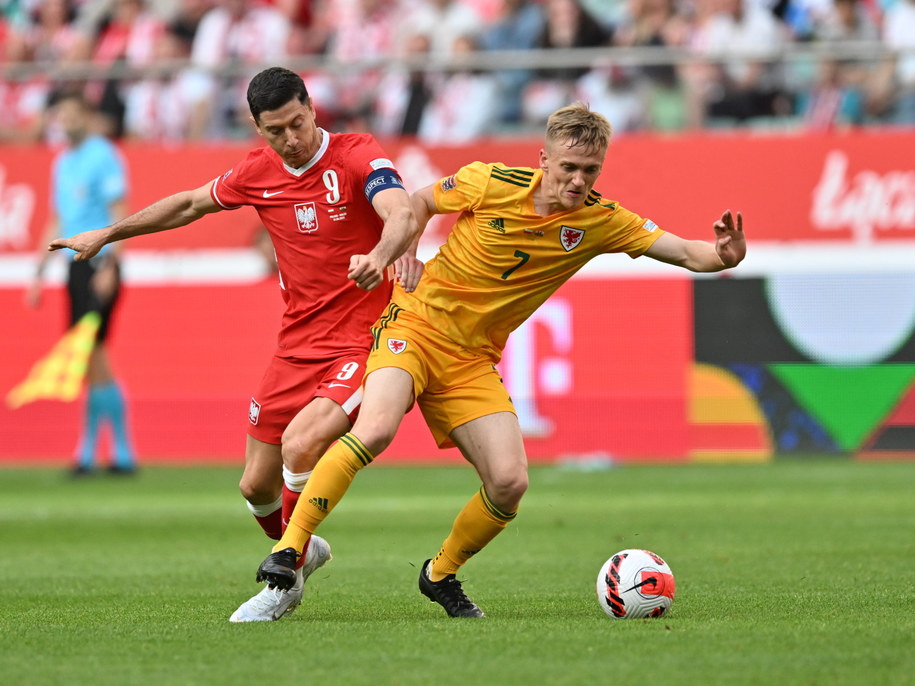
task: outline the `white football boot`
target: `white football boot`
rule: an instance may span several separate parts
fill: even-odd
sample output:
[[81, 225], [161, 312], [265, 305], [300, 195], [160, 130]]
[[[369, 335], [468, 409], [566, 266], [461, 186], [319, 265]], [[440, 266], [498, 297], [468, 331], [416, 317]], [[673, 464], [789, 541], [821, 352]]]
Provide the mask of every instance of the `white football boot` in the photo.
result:
[[307, 550], [305, 563], [301, 568], [296, 570], [296, 580], [293, 586], [287, 591], [266, 586], [257, 594], [241, 605], [230, 617], [229, 622], [276, 621], [295, 610], [301, 602], [304, 588], [304, 583], [312, 573], [332, 559], [331, 549], [326, 540], [312, 534]]

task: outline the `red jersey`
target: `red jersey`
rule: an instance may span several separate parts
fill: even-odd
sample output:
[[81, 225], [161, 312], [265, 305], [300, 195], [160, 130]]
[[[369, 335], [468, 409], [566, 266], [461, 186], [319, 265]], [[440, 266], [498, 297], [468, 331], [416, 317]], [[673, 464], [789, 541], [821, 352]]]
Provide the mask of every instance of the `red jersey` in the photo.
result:
[[286, 166], [277, 153], [268, 147], [253, 150], [242, 162], [213, 182], [211, 198], [224, 209], [236, 209], [245, 205], [253, 206], [273, 240], [280, 276], [280, 285], [286, 306], [278, 339], [278, 356], [288, 358], [327, 359], [355, 349], [368, 349], [372, 342], [371, 327], [390, 299], [392, 288], [391, 269], [382, 284], [370, 291], [361, 290], [347, 277], [351, 255], [370, 253], [380, 238], [383, 222], [372, 206], [369, 197], [381, 187], [403, 186], [378, 142], [370, 134], [332, 134], [324, 131], [322, 145], [311, 161], [298, 170]]

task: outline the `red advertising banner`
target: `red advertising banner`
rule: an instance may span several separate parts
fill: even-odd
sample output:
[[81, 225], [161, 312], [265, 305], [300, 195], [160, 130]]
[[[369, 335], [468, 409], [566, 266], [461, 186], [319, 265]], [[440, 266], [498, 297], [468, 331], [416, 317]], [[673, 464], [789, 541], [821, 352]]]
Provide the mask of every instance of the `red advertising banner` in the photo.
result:
[[[747, 218], [754, 242], [791, 243], [824, 242], [864, 245], [915, 239], [915, 131], [869, 131], [842, 135], [753, 137], [730, 134], [664, 138], [633, 136], [613, 141], [597, 188], [603, 195], [687, 238], [707, 238], [711, 224], [724, 209], [740, 209]], [[48, 171], [53, 151], [41, 146], [0, 146], [0, 255], [33, 251], [43, 226], [48, 204]], [[123, 149], [131, 177], [130, 207], [137, 209], [171, 193], [200, 186], [231, 168], [248, 151], [246, 146], [198, 146], [175, 148], [127, 143]], [[384, 143], [411, 191], [432, 182], [473, 160], [500, 161], [513, 166], [537, 166], [540, 141], [494, 142], [456, 147], [424, 147], [400, 139]], [[130, 248], [158, 250], [248, 246], [258, 218], [248, 209], [213, 215], [186, 229], [135, 239]], [[444, 226], [431, 231], [427, 241], [440, 243]]]

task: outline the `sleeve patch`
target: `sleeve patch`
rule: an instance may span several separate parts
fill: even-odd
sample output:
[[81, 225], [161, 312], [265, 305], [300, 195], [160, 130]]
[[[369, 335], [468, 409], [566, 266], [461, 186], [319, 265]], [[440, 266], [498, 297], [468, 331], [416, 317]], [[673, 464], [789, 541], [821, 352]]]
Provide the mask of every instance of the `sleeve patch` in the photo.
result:
[[456, 175], [452, 175], [448, 177], [441, 180], [440, 185], [441, 189], [443, 193], [452, 190], [457, 187]]
[[377, 171], [382, 168], [387, 168], [394, 169], [395, 167], [393, 163], [390, 159], [384, 158], [378, 158], [373, 160], [369, 163], [373, 170]]
[[644, 229], [649, 232], [654, 232], [659, 228], [658, 225], [649, 219], [646, 219], [643, 225]]

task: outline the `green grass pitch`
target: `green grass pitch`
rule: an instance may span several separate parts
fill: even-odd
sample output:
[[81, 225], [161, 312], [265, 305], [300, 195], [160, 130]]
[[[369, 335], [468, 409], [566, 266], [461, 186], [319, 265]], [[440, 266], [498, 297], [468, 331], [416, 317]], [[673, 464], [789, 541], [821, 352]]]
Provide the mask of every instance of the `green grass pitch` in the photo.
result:
[[[756, 684], [775, 685], [915, 684], [915, 462], [872, 464], [840, 460], [808, 460], [759, 465], [624, 466], [594, 473], [537, 466], [517, 520], [461, 573], [468, 594], [488, 613], [484, 620], [452, 620], [416, 591], [418, 564], [435, 553], [455, 514], [478, 485], [470, 468], [411, 468], [376, 465], [363, 472], [321, 532], [332, 544], [335, 558], [308, 581], [303, 606], [280, 622], [238, 625], [227, 623], [228, 614], [258, 589], [252, 577], [270, 548], [237, 493], [238, 468], [146, 468], [136, 478], [100, 477], [72, 481], [56, 469], [0, 469], [0, 682], [9, 685], [201, 684], [286, 685], [407, 684], [481, 686], [491, 684]], [[651, 548], [669, 561], [678, 582], [672, 613], [658, 620], [611, 620], [599, 609], [593, 589], [598, 568], [614, 551], [629, 547]]]

